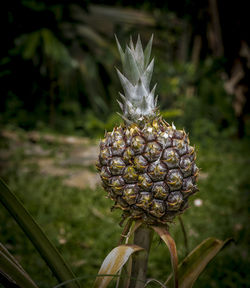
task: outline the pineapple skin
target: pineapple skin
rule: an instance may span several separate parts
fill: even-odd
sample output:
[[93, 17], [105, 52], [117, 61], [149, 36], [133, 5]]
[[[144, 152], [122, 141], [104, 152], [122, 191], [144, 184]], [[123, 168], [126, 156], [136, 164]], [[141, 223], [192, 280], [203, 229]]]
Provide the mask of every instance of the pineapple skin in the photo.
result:
[[190, 146], [188, 135], [182, 130], [177, 130], [174, 125], [170, 125], [159, 117], [154, 118], [156, 119], [145, 118], [142, 123], [125, 124], [114, 128], [112, 132], [106, 133], [105, 138], [101, 141], [99, 159], [97, 165], [104, 188], [108, 193], [108, 197], [115, 202], [114, 207], [122, 209], [124, 218], [129, 217], [142, 220], [145, 224], [152, 225], [171, 223], [174, 217], [184, 212], [188, 205], [188, 198], [197, 191], [197, 178], [199, 170], [195, 163], [196, 156], [194, 147]]

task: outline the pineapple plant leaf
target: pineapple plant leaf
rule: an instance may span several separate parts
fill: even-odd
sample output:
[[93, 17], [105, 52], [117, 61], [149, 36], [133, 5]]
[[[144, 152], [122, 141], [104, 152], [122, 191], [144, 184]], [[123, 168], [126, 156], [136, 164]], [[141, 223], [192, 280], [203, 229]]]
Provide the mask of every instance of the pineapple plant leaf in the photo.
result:
[[[192, 250], [186, 258], [180, 263], [178, 267], [179, 279], [179, 288], [191, 288], [199, 276], [204, 270], [209, 262], [227, 245], [232, 241], [232, 238], [227, 239], [224, 241], [212, 237], [205, 240]], [[171, 274], [165, 283], [170, 288], [173, 281], [173, 275]]]
[[106, 257], [103, 262], [97, 276], [94, 286], [96, 288], [103, 288], [107, 287], [110, 282], [113, 278], [120, 270], [123, 266], [129, 259], [129, 258], [133, 253], [138, 252], [143, 250], [144, 249], [140, 247], [135, 245], [120, 245], [116, 247], [106, 256]]
[[58, 251], [50, 241], [40, 227], [29, 213], [22, 204], [10, 190], [4, 182], [0, 178], [0, 203], [5, 207], [15, 220], [20, 227], [31, 241], [35, 247], [47, 264], [52, 272], [59, 282], [67, 282], [64, 287], [73, 288], [80, 288], [80, 285], [78, 281], [68, 283], [68, 280], [74, 279], [76, 278], [69, 266], [62, 257]]
[[2, 244], [0, 242], [0, 275], [1, 273], [0, 282], [6, 287], [12, 287], [31, 288], [38, 288], [38, 287], [35, 283], [21, 266], [18, 262]]
[[161, 238], [164, 241], [168, 248], [170, 253], [171, 259], [172, 268], [174, 277], [174, 287], [178, 287], [178, 258], [176, 246], [174, 239], [171, 236], [168, 230], [164, 227], [155, 226], [153, 228], [155, 231]]

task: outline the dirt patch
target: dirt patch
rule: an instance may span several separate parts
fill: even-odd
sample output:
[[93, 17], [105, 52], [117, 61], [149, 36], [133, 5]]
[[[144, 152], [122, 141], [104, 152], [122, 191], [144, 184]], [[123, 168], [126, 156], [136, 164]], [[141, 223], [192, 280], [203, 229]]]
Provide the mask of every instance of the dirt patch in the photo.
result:
[[87, 170], [83, 170], [83, 171], [77, 173], [64, 180], [63, 183], [68, 186], [74, 187], [81, 188], [83, 189], [89, 187], [87, 188], [95, 189], [97, 185], [98, 185], [101, 183], [100, 178], [98, 174]]
[[[36, 131], [19, 134], [12, 131], [3, 131], [1, 135], [4, 139], [8, 141], [8, 148], [0, 149], [0, 162], [7, 166], [7, 165], [11, 165], [12, 160], [11, 160], [17, 151], [22, 151], [22, 156], [20, 166], [23, 171], [26, 172], [35, 164], [38, 168], [38, 173], [49, 176], [64, 177], [63, 183], [68, 186], [77, 187], [83, 189], [88, 187], [94, 189], [100, 184], [100, 177], [93, 171], [89, 168], [94, 166], [96, 162], [98, 153], [98, 144], [87, 138], [76, 137], [70, 136], [43, 134]], [[44, 143], [49, 144], [44, 147]]]

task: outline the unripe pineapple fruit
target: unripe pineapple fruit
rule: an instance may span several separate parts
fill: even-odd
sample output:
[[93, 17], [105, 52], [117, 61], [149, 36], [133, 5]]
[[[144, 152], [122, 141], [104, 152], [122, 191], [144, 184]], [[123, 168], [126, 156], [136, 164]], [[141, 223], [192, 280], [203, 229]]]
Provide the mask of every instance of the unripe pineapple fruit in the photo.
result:
[[153, 38], [151, 38], [143, 53], [140, 37], [139, 36], [135, 48], [132, 39], [124, 51], [116, 38], [123, 65], [123, 74], [117, 70], [124, 92], [121, 96], [123, 103], [118, 101], [123, 113], [124, 124], [114, 128], [112, 132], [108, 132], [100, 144], [100, 152], [97, 166], [105, 189], [110, 197], [115, 203], [114, 207], [124, 210], [123, 216], [142, 220], [148, 224], [154, 224], [171, 222], [175, 216], [181, 213], [188, 207], [188, 197], [198, 190], [196, 186], [198, 171], [195, 161], [195, 148], [189, 145], [189, 140], [185, 131], [176, 129], [174, 125], [170, 125], [161, 118], [156, 106], [157, 101], [154, 95], [155, 87], [150, 91], [150, 84], [154, 63], [154, 59], [150, 62], [150, 57]]

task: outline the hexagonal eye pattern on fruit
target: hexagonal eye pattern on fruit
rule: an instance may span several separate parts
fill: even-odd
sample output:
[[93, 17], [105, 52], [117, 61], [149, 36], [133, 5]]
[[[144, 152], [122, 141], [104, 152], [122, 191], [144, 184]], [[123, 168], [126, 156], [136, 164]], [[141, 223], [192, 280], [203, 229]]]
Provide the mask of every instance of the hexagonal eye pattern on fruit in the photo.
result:
[[158, 182], [154, 183], [153, 187], [152, 188], [152, 192], [154, 193], [154, 197], [160, 199], [166, 199], [169, 194], [169, 188], [166, 183], [162, 181], [163, 182]]
[[168, 133], [166, 132], [168, 131], [164, 131], [162, 132], [158, 135], [157, 140], [164, 148], [167, 148], [172, 146], [172, 139]]
[[153, 181], [159, 181], [164, 180], [165, 177], [168, 170], [166, 166], [167, 165], [165, 165], [159, 161], [155, 161], [157, 162], [154, 162], [149, 165], [148, 172], [149, 175]]
[[195, 188], [193, 182], [192, 177], [188, 177], [190, 178], [184, 178], [183, 181], [182, 189], [182, 193], [184, 197], [185, 198], [191, 194], [195, 189], [193, 188]]
[[165, 209], [164, 202], [162, 200], [158, 200], [154, 199], [152, 202], [152, 205], [150, 210], [150, 214], [151, 214], [156, 217], [159, 218], [161, 218], [165, 213]]
[[154, 142], [149, 142], [146, 147], [144, 155], [147, 160], [151, 162], [155, 161], [155, 160], [159, 159], [159, 158], [161, 154], [162, 149], [160, 145], [158, 143]]
[[179, 210], [180, 207], [183, 202], [183, 197], [181, 193], [177, 191], [171, 193], [170, 194], [167, 199], [167, 209], [170, 211], [175, 211]]
[[164, 150], [162, 156], [162, 161], [166, 164], [169, 169], [178, 167], [179, 161], [179, 156], [175, 149], [171, 148], [168, 148]]
[[173, 137], [177, 139], [183, 139], [185, 134], [184, 131], [180, 130], [174, 130], [174, 132]]
[[122, 174], [126, 165], [125, 164], [121, 158], [119, 157], [115, 157], [111, 159], [109, 163], [109, 167], [112, 174], [113, 175], [118, 175]]
[[143, 152], [145, 146], [145, 142], [143, 138], [140, 136], [136, 136], [134, 137], [133, 137], [131, 142], [131, 146], [135, 153], [138, 154]]
[[176, 216], [176, 212], [170, 211], [168, 212], [166, 212], [164, 216], [161, 218], [162, 222], [166, 223], [167, 222], [172, 222], [175, 216]]
[[186, 153], [189, 157], [191, 160], [191, 161], [195, 161], [196, 160], [196, 156], [194, 147], [187, 145], [187, 153]]
[[128, 130], [128, 134], [132, 137], [139, 135], [140, 131], [140, 128], [134, 123], [132, 124], [131, 124], [127, 130]]
[[127, 145], [129, 146], [131, 143], [132, 136], [130, 134], [129, 129], [126, 129], [124, 135], [125, 140]]
[[138, 189], [137, 185], [133, 185], [133, 184], [131, 185], [126, 185], [126, 186], [123, 191], [123, 199], [130, 205], [132, 205], [136, 203], [136, 200], [139, 189]]
[[128, 147], [125, 151], [123, 155], [123, 159], [126, 163], [130, 163], [132, 159], [133, 155], [134, 157], [134, 152], [131, 147]]
[[167, 183], [171, 191], [178, 190], [180, 189], [182, 185], [183, 177], [179, 170], [175, 169], [174, 170], [170, 170], [168, 174], [166, 180], [167, 178]]
[[100, 175], [100, 176], [102, 180], [105, 184], [109, 183], [109, 182], [111, 175], [108, 167], [104, 166], [101, 168]]
[[144, 211], [140, 208], [135, 205], [132, 205], [131, 208], [131, 216], [137, 218], [141, 217], [144, 213]]
[[142, 155], [139, 155], [135, 157], [134, 160], [134, 166], [136, 169], [137, 170], [140, 172], [144, 172], [146, 171], [148, 162], [147, 161]]
[[122, 156], [123, 153], [125, 149], [125, 141], [122, 139], [117, 139], [119, 140], [114, 141], [112, 145], [112, 155], [115, 156]]
[[173, 139], [173, 146], [176, 147], [177, 152], [178, 150], [179, 155], [185, 155], [183, 154], [187, 153], [187, 144], [185, 144], [183, 140], [177, 139]]
[[121, 127], [117, 127], [116, 129], [112, 131], [111, 136], [111, 142], [114, 143], [114, 142], [119, 140], [123, 140], [123, 129]]
[[110, 187], [107, 189], [106, 189], [108, 192], [109, 197], [113, 200], [116, 201], [117, 197], [117, 194], [112, 191]]
[[139, 175], [138, 179], [138, 183], [139, 187], [143, 190], [149, 191], [151, 188], [153, 184], [151, 179], [146, 173], [144, 174]]
[[134, 168], [132, 167], [134, 166], [127, 166], [125, 169], [123, 177], [127, 184], [128, 183], [135, 183], [137, 181], [138, 177], [138, 176]]
[[174, 129], [171, 127], [167, 127], [166, 131], [171, 139], [172, 138], [173, 138], [174, 133]]
[[152, 197], [150, 193], [146, 192], [141, 192], [138, 197], [137, 202], [137, 206], [138, 206], [145, 210], [148, 210], [152, 202]]
[[188, 206], [188, 201], [183, 201], [181, 205], [179, 210], [182, 212], [186, 210], [187, 209], [189, 205]]
[[183, 156], [182, 158], [181, 156], [180, 164], [181, 170], [184, 176], [185, 177], [186, 177], [190, 176], [192, 172], [192, 168], [193, 168], [192, 166], [193, 164], [190, 158], [185, 156]]
[[199, 169], [195, 163], [192, 168], [192, 175], [196, 177], [197, 176], [198, 176]]
[[109, 147], [104, 147], [100, 152], [99, 156], [99, 160], [102, 165], [107, 165], [110, 157], [111, 157], [111, 152]]
[[[152, 122], [152, 127], [157, 131], [159, 131], [161, 127], [163, 125], [165, 124], [161, 121], [158, 121], [158, 119], [154, 119]], [[161, 125], [160, 126], [160, 123], [163, 124]]]
[[100, 144], [100, 148], [103, 149], [103, 148], [108, 146], [111, 145], [111, 132], [108, 132], [105, 134], [105, 138], [101, 140]]
[[120, 196], [118, 196], [116, 200], [117, 204], [124, 210], [129, 210], [129, 206], [125, 200]]
[[149, 122], [147, 125], [146, 123], [142, 131], [142, 132], [144, 136], [147, 140], [147, 141], [151, 141], [156, 139], [157, 131]]
[[112, 191], [116, 194], [118, 195], [122, 195], [123, 188], [124, 184], [125, 184], [123, 179], [122, 176], [115, 176], [111, 178], [109, 186], [110, 186]]

